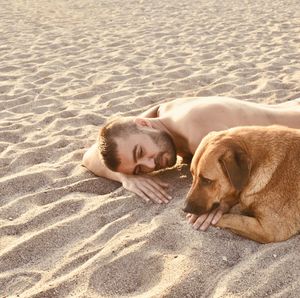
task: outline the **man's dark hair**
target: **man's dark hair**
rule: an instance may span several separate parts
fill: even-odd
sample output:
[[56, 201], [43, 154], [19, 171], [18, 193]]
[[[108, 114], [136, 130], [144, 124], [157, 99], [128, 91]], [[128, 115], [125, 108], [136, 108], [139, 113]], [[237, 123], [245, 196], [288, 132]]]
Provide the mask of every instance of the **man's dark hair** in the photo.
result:
[[127, 136], [131, 133], [139, 133], [140, 131], [136, 124], [133, 120], [133, 117], [123, 117], [119, 116], [114, 118], [110, 120], [101, 128], [99, 132], [98, 145], [99, 151], [107, 168], [113, 171], [117, 171], [117, 169], [121, 162], [119, 157], [117, 145], [115, 139], [117, 137], [121, 137], [123, 138]]

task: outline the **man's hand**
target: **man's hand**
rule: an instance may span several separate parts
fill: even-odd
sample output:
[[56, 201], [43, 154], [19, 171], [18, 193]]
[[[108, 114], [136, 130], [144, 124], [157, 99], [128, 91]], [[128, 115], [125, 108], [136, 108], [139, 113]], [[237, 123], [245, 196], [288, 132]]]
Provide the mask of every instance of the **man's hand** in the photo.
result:
[[168, 203], [172, 198], [165, 190], [169, 185], [156, 178], [145, 175], [124, 175], [123, 173], [121, 180], [123, 187], [128, 190], [135, 193], [146, 201], [152, 201], [158, 203]]
[[202, 231], [206, 231], [207, 229], [211, 224], [214, 225], [218, 222], [224, 213], [226, 213], [227, 210], [225, 210], [222, 208], [219, 207], [215, 209], [208, 213], [203, 214], [199, 216], [194, 214], [187, 214], [187, 218], [189, 223], [192, 224], [195, 229], [199, 229]]

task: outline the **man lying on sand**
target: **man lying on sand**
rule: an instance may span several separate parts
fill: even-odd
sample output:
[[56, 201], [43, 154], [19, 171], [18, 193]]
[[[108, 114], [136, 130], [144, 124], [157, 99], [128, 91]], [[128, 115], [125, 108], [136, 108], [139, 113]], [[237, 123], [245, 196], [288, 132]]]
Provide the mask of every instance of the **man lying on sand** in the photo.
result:
[[[168, 185], [154, 177], [145, 174], [172, 166], [176, 163], [176, 155], [190, 160], [202, 138], [211, 131], [218, 131], [237, 126], [252, 125], [260, 125], [265, 126], [275, 124], [283, 125], [300, 129], [300, 99], [273, 105], [260, 104], [222, 97], [205, 97], [203, 98], [188, 98], [178, 99], [154, 107], [146, 111], [137, 117], [118, 117], [109, 121], [100, 131], [98, 141], [83, 155], [83, 165], [96, 175], [121, 182], [123, 187], [135, 193], [147, 201], [151, 200], [158, 203], [167, 203], [171, 198], [166, 191]], [[213, 219], [221, 217], [223, 210], [215, 209], [212, 213], [199, 216], [188, 214], [189, 221], [194, 227], [203, 230], [207, 229]]]

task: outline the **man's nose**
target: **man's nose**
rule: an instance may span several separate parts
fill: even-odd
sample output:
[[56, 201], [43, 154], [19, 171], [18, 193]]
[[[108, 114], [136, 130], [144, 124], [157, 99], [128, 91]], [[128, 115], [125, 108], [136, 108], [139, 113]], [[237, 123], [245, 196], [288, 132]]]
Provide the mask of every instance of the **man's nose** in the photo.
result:
[[140, 161], [143, 166], [150, 170], [154, 170], [155, 168], [155, 161], [153, 157], [149, 158], [145, 157], [146, 158], [142, 158], [144, 159]]

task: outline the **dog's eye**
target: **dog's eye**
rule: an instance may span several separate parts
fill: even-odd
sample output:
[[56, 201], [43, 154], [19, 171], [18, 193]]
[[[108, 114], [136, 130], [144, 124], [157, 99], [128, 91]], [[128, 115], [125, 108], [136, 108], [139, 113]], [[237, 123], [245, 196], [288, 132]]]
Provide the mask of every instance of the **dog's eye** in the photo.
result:
[[212, 184], [213, 180], [211, 180], [202, 176], [200, 176], [200, 182], [202, 186], [208, 186]]

